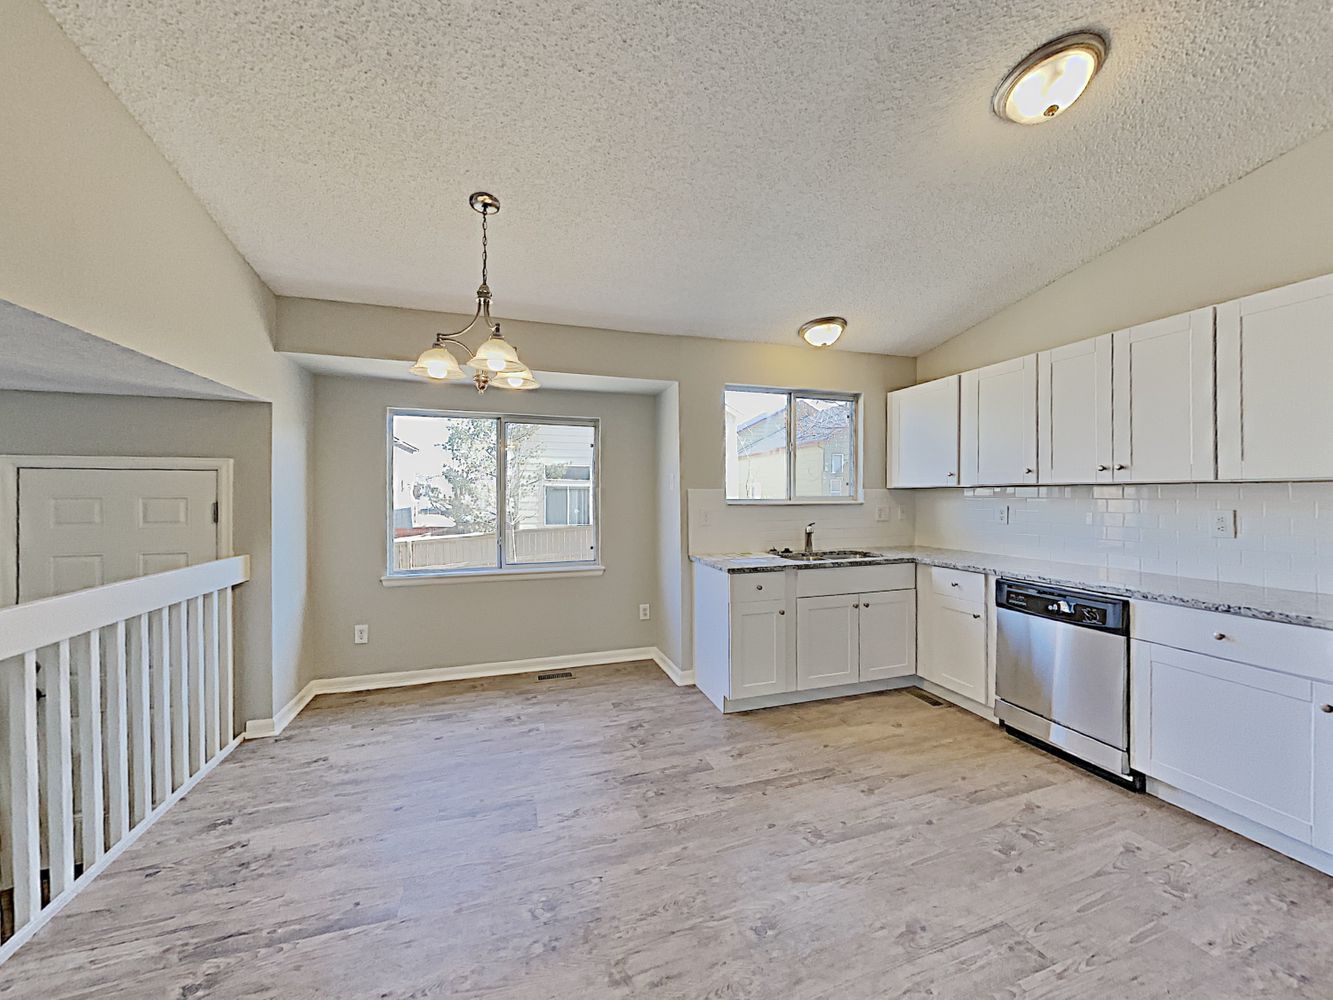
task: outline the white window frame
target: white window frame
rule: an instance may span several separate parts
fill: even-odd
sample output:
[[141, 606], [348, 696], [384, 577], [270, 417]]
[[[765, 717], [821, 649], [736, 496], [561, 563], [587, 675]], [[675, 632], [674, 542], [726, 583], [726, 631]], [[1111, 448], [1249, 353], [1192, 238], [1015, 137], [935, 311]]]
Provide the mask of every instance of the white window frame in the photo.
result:
[[[604, 573], [601, 557], [601, 444], [600, 419], [594, 418], [520, 414], [482, 411], [388, 407], [385, 424], [385, 554], [383, 584], [389, 586], [504, 579], [515, 580], [557, 576], [590, 576]], [[410, 416], [494, 420], [497, 424], [496, 496], [497, 500], [497, 566], [453, 569], [394, 570], [394, 529], [393, 424], [395, 416]], [[506, 483], [505, 431], [508, 424], [537, 424], [590, 427], [593, 431], [590, 494], [593, 540], [593, 552], [588, 560], [549, 563], [506, 563], [504, 547], [504, 512], [507, 504]]]
[[[863, 416], [862, 394], [858, 392], [844, 392], [796, 388], [789, 388], [729, 383], [723, 387], [723, 406], [725, 411], [726, 393], [730, 391], [743, 391], [781, 394], [787, 397], [787, 499], [756, 499], [727, 497], [725, 477], [726, 445], [724, 433], [723, 448], [724, 479], [723, 484], [724, 501], [727, 505], [746, 506], [767, 506], [854, 505], [863, 503], [863, 464], [862, 460]], [[797, 397], [822, 399], [853, 403], [853, 415], [850, 447], [845, 461], [853, 462], [853, 476], [848, 494], [822, 497], [796, 495], [796, 436], [795, 401]]]

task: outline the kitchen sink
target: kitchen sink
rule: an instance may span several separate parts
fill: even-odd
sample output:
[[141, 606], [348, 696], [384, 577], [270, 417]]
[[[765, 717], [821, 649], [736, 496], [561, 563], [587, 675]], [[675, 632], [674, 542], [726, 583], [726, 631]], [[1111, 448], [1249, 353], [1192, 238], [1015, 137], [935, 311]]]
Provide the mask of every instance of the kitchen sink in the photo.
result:
[[863, 550], [818, 550], [810, 552], [772, 549], [770, 553], [779, 557], [796, 561], [814, 561], [861, 558], [876, 558], [880, 554]]

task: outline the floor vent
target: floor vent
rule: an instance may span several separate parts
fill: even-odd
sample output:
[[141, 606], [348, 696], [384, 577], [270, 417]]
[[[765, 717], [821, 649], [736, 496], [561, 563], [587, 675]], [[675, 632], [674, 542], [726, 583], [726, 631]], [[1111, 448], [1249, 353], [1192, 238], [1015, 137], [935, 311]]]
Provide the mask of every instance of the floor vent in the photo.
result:
[[925, 691], [920, 689], [912, 689], [910, 693], [915, 697], [934, 707], [939, 707], [945, 705], [944, 701]]
[[570, 671], [558, 671], [554, 672], [539, 673], [536, 680], [541, 681], [557, 679], [571, 678], [575, 675]]

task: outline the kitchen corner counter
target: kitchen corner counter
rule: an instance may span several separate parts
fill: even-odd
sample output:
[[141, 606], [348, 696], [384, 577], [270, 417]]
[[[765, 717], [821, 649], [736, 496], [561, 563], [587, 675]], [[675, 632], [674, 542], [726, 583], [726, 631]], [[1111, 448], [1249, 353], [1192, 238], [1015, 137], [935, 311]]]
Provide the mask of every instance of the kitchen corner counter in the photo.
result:
[[692, 562], [728, 573], [776, 572], [786, 569], [818, 569], [903, 563], [915, 563], [988, 574], [1031, 582], [1084, 589], [1107, 595], [1155, 602], [1333, 631], [1333, 595], [1110, 568], [978, 552], [928, 547], [874, 548], [865, 550], [875, 553], [874, 557], [797, 561], [760, 553], [691, 555]]

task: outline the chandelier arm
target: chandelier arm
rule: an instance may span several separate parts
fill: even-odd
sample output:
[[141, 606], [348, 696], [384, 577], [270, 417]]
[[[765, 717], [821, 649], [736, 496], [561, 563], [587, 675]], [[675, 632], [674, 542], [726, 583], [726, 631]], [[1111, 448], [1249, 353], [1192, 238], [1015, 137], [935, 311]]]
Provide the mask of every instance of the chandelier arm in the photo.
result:
[[482, 314], [482, 301], [479, 297], [477, 306], [473, 316], [467, 325], [455, 332], [451, 333], [437, 333], [436, 338], [437, 344], [443, 346], [444, 341], [456, 341], [471, 330], [477, 323]]

